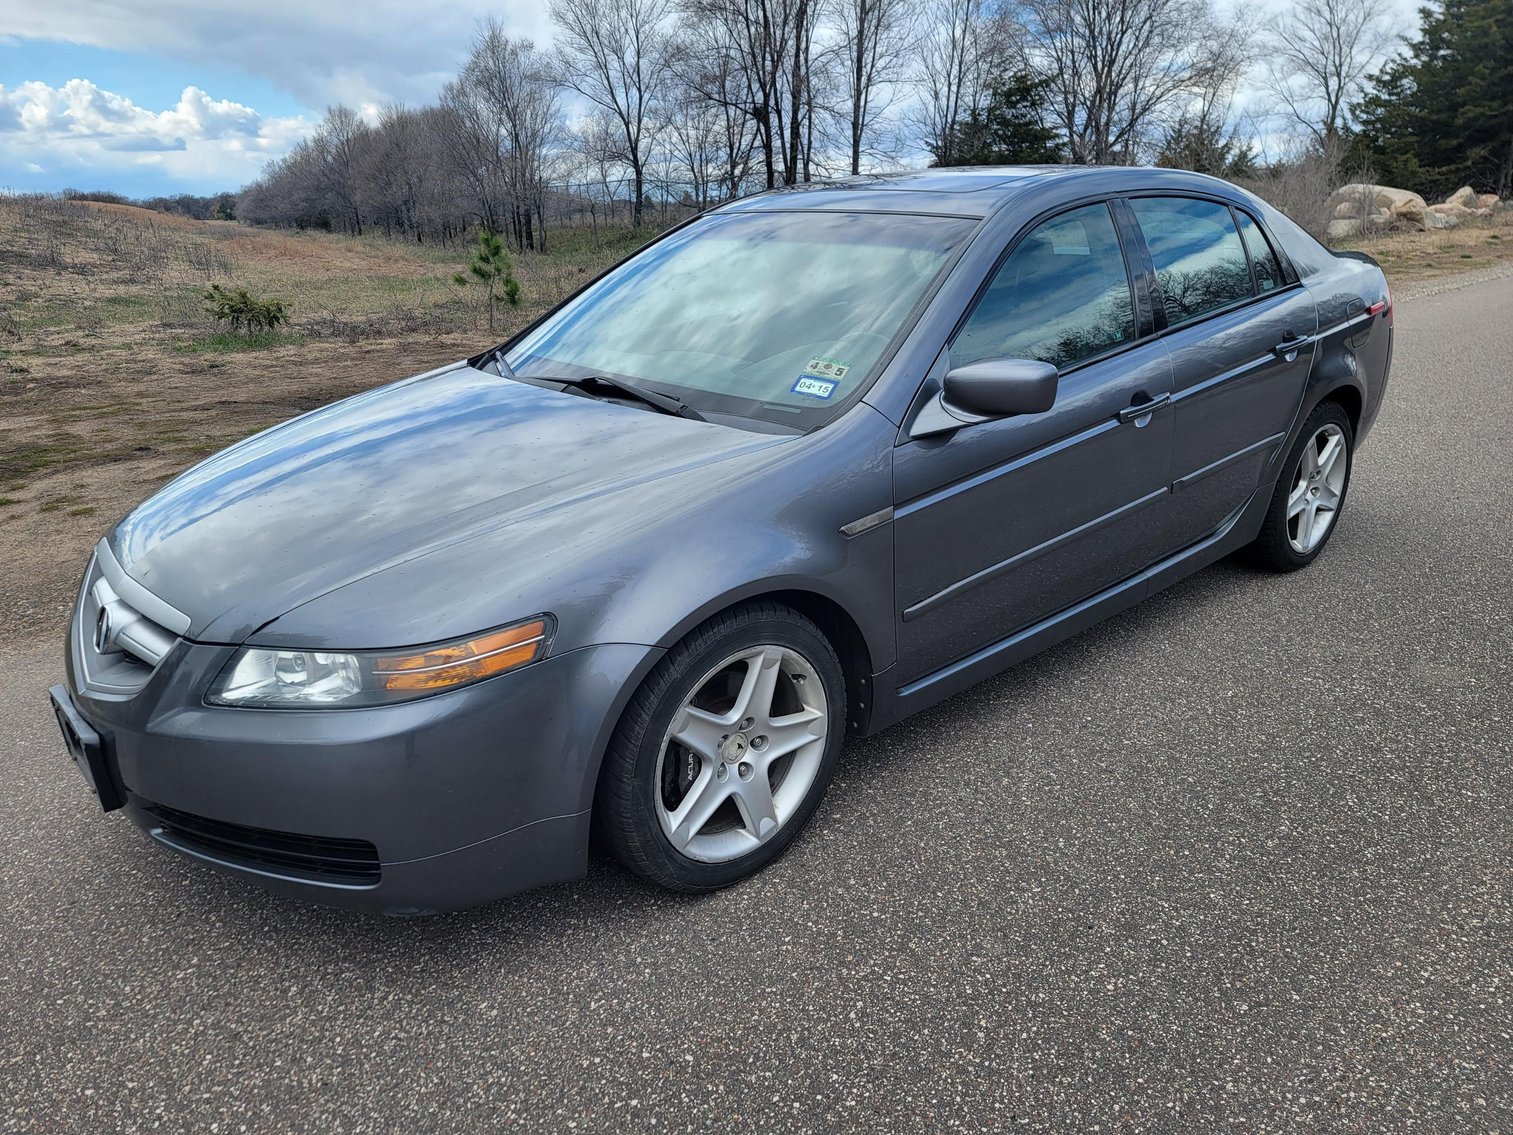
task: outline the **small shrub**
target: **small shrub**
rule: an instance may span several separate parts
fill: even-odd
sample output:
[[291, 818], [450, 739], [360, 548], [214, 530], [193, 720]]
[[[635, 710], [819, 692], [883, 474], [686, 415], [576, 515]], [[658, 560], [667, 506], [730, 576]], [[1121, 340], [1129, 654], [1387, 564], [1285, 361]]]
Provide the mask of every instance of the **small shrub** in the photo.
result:
[[256, 335], [261, 332], [273, 332], [288, 320], [287, 306], [280, 300], [255, 298], [244, 288], [230, 290], [213, 283], [203, 295], [208, 313], [219, 323], [228, 324], [234, 334]]
[[[513, 264], [503, 243], [496, 235], [485, 229], [480, 232], [473, 259], [468, 266], [468, 272], [486, 287], [486, 300], [490, 333], [495, 330], [495, 307], [502, 302], [517, 308], [521, 302], [520, 284], [513, 274]], [[457, 273], [452, 281], [459, 286], [466, 286], [471, 282], [463, 273]]]

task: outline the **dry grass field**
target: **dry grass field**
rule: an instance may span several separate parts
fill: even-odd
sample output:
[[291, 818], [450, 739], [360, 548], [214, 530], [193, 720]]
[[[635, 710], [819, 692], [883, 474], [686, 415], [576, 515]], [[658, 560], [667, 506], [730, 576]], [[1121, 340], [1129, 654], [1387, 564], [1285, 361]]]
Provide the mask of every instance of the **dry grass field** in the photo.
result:
[[[10, 636], [56, 629], [65, 617], [90, 546], [130, 507], [191, 463], [257, 430], [340, 397], [471, 354], [547, 307], [634, 248], [645, 233], [555, 232], [552, 254], [521, 258], [517, 269], [526, 302], [491, 339], [477, 291], [452, 284], [469, 253], [320, 234], [260, 230], [225, 222], [201, 222], [113, 205], [0, 196], [0, 624]], [[1506, 212], [1456, 230], [1384, 236], [1360, 245], [1381, 259], [1396, 285], [1513, 259], [1513, 213]], [[290, 325], [251, 343], [216, 332], [200, 296], [212, 281], [288, 302]]]
[[[123, 513], [185, 467], [248, 434], [324, 403], [473, 353], [547, 307], [636, 247], [635, 234], [567, 234], [550, 256], [525, 257], [517, 265], [525, 302], [491, 338], [477, 287], [460, 288], [451, 281], [469, 257], [466, 249], [434, 249], [319, 234], [260, 230], [223, 222], [201, 222], [107, 204], [0, 197], [0, 626], [17, 635], [53, 628], [65, 617], [89, 548]], [[216, 330], [201, 297], [212, 281], [288, 302], [290, 326], [249, 343]]]

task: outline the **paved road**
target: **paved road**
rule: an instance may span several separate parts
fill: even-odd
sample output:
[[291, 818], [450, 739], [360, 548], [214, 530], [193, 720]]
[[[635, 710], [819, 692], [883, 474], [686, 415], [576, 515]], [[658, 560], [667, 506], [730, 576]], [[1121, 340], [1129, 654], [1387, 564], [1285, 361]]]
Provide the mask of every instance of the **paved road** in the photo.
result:
[[41, 692], [58, 671], [51, 642], [0, 652], [0, 757], [0, 1129], [12, 1131], [855, 1131], [908, 1133], [965, 1130], [1513, 1131], [1513, 794], [1509, 536], [1513, 502], [1513, 279], [1400, 303], [1398, 363], [1382, 422], [1361, 456], [1349, 506], [1332, 546], [1311, 571], [1280, 579], [1222, 564], [1017, 670], [848, 751], [829, 801], [791, 853], [760, 879], [697, 901], [650, 892], [602, 862], [583, 883], [423, 923], [369, 920], [280, 901], [153, 848], [121, 819], [101, 817], [64, 761]]

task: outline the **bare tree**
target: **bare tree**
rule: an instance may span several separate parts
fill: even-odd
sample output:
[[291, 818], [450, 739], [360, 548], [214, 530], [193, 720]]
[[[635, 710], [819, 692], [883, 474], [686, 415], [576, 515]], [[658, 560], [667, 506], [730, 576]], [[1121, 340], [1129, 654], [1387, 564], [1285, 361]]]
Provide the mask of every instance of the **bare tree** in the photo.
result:
[[1364, 75], [1383, 58], [1392, 38], [1384, 25], [1384, 8], [1367, 0], [1297, 0], [1291, 9], [1274, 17], [1267, 26], [1266, 42], [1270, 85], [1285, 116], [1300, 125], [1320, 144], [1333, 144], [1348, 125], [1348, 107], [1361, 96]]
[[689, 11], [672, 48], [672, 65], [675, 87], [674, 103], [704, 107], [710, 118], [718, 123], [719, 167], [712, 177], [722, 196], [735, 197], [750, 175], [757, 144], [756, 115], [757, 94], [751, 73], [742, 65], [746, 58], [735, 41], [735, 29], [730, 21], [718, 18], [710, 13]]
[[[821, 0], [682, 0], [685, 20], [698, 44], [708, 74], [722, 76], [722, 88], [701, 87], [709, 99], [734, 98], [752, 121], [768, 187], [807, 180], [813, 169], [815, 35], [821, 11]], [[738, 85], [727, 81], [739, 75]]]
[[481, 27], [462, 75], [443, 89], [441, 104], [451, 112], [452, 131], [449, 141], [453, 157], [478, 202], [478, 215], [484, 226], [494, 232], [510, 231], [518, 248], [542, 248], [545, 237], [540, 225], [544, 209], [545, 171], [549, 149], [560, 135], [560, 113], [548, 61], [529, 39], [511, 39], [492, 18]]
[[669, 58], [668, 22], [672, 0], [552, 0], [551, 15], [558, 32], [558, 57], [562, 82], [613, 117], [624, 140], [620, 158], [629, 166], [634, 186], [633, 224], [641, 225], [645, 175], [658, 119], [653, 110], [665, 84]]
[[370, 140], [370, 130], [360, 115], [351, 108], [338, 104], [328, 108], [324, 118], [310, 140], [316, 163], [320, 184], [327, 198], [358, 236], [363, 234], [360, 175], [364, 147]]
[[850, 172], [860, 173], [861, 161], [878, 116], [887, 110], [894, 85], [904, 78], [909, 66], [912, 31], [915, 23], [915, 0], [836, 0], [835, 29], [838, 35], [845, 81], [846, 113], [850, 147]]
[[1126, 164], [1136, 161], [1154, 144], [1156, 132], [1197, 91], [1222, 88], [1225, 70], [1239, 67], [1239, 58], [1227, 49], [1230, 41], [1206, 0], [1023, 0], [1028, 64], [1050, 79], [1051, 110], [1068, 139], [1073, 163]]
[[950, 151], [956, 122], [983, 108], [992, 77], [1006, 52], [1006, 22], [993, 16], [985, 0], [932, 0], [924, 12], [922, 33], [918, 38], [918, 82], [920, 99], [912, 117], [914, 130], [924, 148], [935, 154], [940, 164], [950, 164]]

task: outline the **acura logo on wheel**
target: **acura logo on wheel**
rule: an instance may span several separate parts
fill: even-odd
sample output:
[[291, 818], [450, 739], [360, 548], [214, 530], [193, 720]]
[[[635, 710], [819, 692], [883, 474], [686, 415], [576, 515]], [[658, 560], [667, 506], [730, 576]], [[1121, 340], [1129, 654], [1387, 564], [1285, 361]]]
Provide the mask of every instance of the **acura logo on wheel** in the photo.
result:
[[93, 644], [97, 652], [101, 654], [106, 653], [111, 643], [112, 630], [110, 612], [108, 607], [102, 607], [98, 614], [93, 639]]

